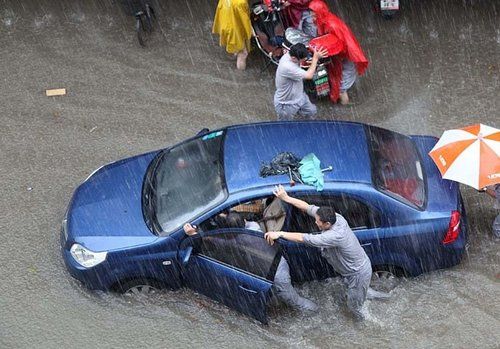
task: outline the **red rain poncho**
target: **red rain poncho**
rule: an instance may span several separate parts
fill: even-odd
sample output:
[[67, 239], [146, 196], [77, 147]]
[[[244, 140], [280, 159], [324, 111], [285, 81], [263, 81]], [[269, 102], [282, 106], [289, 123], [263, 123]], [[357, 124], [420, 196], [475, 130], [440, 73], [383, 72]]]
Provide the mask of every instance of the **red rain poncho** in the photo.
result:
[[368, 65], [368, 61], [363, 52], [362, 49], [354, 35], [347, 25], [339, 18], [330, 12], [326, 4], [320, 0], [312, 0], [309, 4], [309, 9], [315, 13], [316, 17], [315, 21], [318, 29], [318, 36], [329, 34], [335, 35], [340, 41], [344, 43], [344, 50], [336, 56], [332, 57], [332, 63], [328, 65], [328, 75], [330, 83], [330, 98], [332, 102], [336, 103], [339, 98], [340, 88], [340, 84], [342, 76], [342, 60], [347, 59], [353, 62], [359, 75], [363, 75]]
[[302, 13], [308, 9], [308, 5], [311, 0], [288, 0], [289, 5], [285, 8], [284, 12], [287, 20], [287, 26], [297, 28], [301, 20]]

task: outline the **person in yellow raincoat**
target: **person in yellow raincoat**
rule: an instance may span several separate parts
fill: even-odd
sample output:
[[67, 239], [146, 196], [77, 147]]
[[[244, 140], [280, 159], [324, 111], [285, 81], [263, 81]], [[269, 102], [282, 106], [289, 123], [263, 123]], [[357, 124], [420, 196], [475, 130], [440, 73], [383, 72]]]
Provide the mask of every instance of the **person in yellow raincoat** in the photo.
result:
[[213, 24], [212, 32], [220, 36], [220, 45], [225, 47], [227, 52], [237, 56], [237, 69], [244, 70], [246, 67], [246, 60], [250, 47], [250, 41], [252, 34], [250, 19], [249, 8], [247, 0], [219, 0]]

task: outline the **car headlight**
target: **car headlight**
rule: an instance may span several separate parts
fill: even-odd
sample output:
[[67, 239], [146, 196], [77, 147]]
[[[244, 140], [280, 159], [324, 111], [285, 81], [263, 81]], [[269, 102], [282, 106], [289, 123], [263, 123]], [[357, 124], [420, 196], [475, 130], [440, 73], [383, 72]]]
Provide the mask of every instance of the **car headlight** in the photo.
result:
[[84, 267], [89, 268], [93, 267], [105, 261], [108, 252], [93, 252], [78, 244], [73, 244], [70, 250], [71, 254], [75, 260], [77, 262]]

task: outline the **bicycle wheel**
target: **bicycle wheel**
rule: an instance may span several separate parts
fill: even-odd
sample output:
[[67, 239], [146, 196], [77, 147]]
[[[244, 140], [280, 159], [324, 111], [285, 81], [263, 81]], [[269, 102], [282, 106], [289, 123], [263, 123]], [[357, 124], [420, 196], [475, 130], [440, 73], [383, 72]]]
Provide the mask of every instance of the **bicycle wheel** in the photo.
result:
[[145, 45], [146, 40], [145, 35], [144, 26], [143, 22], [142, 15], [138, 15], [137, 17], [136, 15], [136, 23], [135, 28], [137, 35], [138, 40], [140, 45], [144, 47]]
[[152, 32], [153, 28], [153, 22], [155, 18], [155, 16], [154, 9], [148, 4], [146, 4], [145, 9], [144, 24], [145, 22], [145, 30], [150, 33]]

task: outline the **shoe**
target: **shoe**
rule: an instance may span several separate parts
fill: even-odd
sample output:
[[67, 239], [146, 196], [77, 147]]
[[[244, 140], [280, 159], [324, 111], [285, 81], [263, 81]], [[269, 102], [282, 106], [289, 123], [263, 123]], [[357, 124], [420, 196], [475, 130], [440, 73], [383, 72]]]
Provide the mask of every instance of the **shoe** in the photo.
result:
[[391, 298], [391, 295], [388, 293], [377, 291], [369, 287], [367, 293], [367, 299], [374, 300], [386, 300]]
[[304, 298], [302, 298], [302, 299], [299, 306], [298, 307], [299, 310], [309, 312], [314, 312], [318, 311], [319, 308], [317, 304], [308, 299]]
[[236, 65], [238, 70], [245, 70], [246, 68], [246, 61], [248, 54], [247, 50], [245, 48], [244, 50], [237, 53], [237, 60]]
[[339, 96], [340, 104], [343, 105], [347, 105], [349, 102], [349, 97], [347, 93], [348, 92], [340, 92]]

